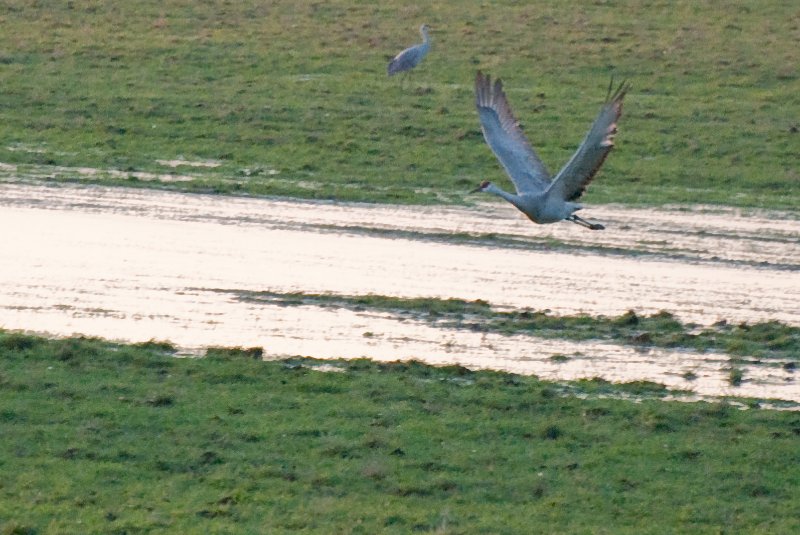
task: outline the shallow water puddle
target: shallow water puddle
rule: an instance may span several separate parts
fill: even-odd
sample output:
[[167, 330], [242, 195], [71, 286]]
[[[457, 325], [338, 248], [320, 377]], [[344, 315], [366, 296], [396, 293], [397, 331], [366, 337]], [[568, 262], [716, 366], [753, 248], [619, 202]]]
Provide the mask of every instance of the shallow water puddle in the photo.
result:
[[[781, 368], [780, 364], [738, 365], [744, 375], [744, 382], [736, 388], [729, 385], [729, 361], [725, 355], [636, 348], [595, 341], [585, 342], [545, 339], [524, 335], [507, 336], [493, 333], [478, 333], [463, 329], [440, 329], [418, 321], [400, 319], [388, 313], [363, 312], [315, 306], [280, 306], [261, 303], [242, 303], [239, 299], [215, 291], [187, 290], [180, 299], [154, 289], [139, 288], [126, 294], [83, 296], [72, 300], [88, 304], [86, 308], [69, 305], [32, 309], [19, 305], [16, 316], [19, 323], [38, 326], [34, 330], [58, 334], [87, 333], [105, 338], [140, 341], [169, 339], [185, 351], [201, 353], [208, 346], [263, 347], [268, 358], [299, 355], [320, 358], [369, 358], [382, 361], [414, 359], [437, 365], [458, 364], [475, 369], [490, 369], [536, 375], [544, 379], [561, 380], [601, 377], [610, 381], [648, 380], [704, 396], [725, 395], [781, 399], [800, 402], [800, 390], [794, 374]], [[125, 310], [145, 309], [146, 303], [171, 310], [170, 314], [129, 313]], [[42, 287], [42, 296], [59, 289]], [[113, 300], [122, 305], [116, 309]]]
[[221, 166], [221, 162], [209, 160], [197, 161], [186, 160], [182, 158], [176, 158], [178, 159], [164, 160], [155, 160], [158, 164], [170, 167], [186, 166], [191, 167], [198, 167], [213, 168]]
[[[753, 322], [774, 319], [800, 326], [800, 222], [781, 216], [741, 215], [732, 210], [687, 212], [592, 207], [591, 217], [609, 224], [608, 232], [590, 232], [571, 224], [535, 226], [497, 204], [475, 208], [403, 207], [236, 198], [117, 188], [55, 186], [0, 185], [0, 225], [4, 229], [0, 268], [0, 327], [66, 335], [77, 333], [121, 340], [165, 339], [189, 349], [210, 346], [263, 346], [268, 354], [325, 357], [416, 358], [423, 361], [510, 370], [555, 379], [600, 376], [614, 381], [646, 379], [705, 394], [721, 393], [800, 400], [800, 390], [789, 371], [763, 366], [744, 366], [745, 383], [737, 388], [727, 387], [727, 361], [723, 356], [657, 351], [640, 352], [611, 344], [547, 341], [525, 336], [502, 336], [441, 329], [384, 315], [308, 306], [289, 307], [243, 302], [223, 293], [190, 289], [320, 293], [482, 299], [499, 306], [549, 309], [555, 314], [617, 315], [631, 309], [644, 314], [666, 309], [684, 320], [708, 325], [719, 319]], [[516, 240], [512, 244], [487, 238], [446, 240], [447, 234], [496, 232]], [[545, 236], [565, 243], [554, 250], [524, 245]], [[596, 252], [594, 246], [630, 248], [633, 254]], [[553, 354], [578, 355], [560, 364], [550, 359]], [[692, 382], [681, 377], [689, 370], [699, 377]], [[648, 247], [649, 255], [635, 254]]]

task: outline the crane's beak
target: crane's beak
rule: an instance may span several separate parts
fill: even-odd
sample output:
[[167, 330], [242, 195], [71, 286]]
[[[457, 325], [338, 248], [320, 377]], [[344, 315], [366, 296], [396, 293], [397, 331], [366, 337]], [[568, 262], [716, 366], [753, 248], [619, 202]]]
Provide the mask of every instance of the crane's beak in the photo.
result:
[[479, 185], [478, 187], [473, 189], [468, 192], [470, 194], [480, 192], [482, 191], [482, 189]]

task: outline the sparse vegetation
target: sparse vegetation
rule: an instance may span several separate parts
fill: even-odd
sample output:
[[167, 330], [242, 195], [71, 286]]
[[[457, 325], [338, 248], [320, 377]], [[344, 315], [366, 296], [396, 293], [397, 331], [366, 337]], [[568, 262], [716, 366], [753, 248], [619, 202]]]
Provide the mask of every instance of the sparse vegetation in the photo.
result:
[[800, 328], [774, 321], [752, 324], [742, 323], [735, 325], [723, 321], [705, 328], [681, 322], [668, 312], [664, 311], [648, 316], [629, 311], [617, 317], [596, 317], [588, 315], [560, 316], [546, 312], [526, 309], [516, 310], [497, 310], [484, 300], [469, 301], [460, 299], [402, 298], [375, 295], [351, 296], [297, 293], [281, 294], [269, 292], [234, 292], [243, 300], [268, 301], [288, 306], [309, 305], [388, 311], [403, 317], [411, 317], [431, 322], [441, 327], [454, 327], [507, 334], [526, 333], [549, 338], [586, 339], [603, 339], [630, 345], [690, 349], [698, 351], [715, 351], [738, 357], [744, 356], [762, 358], [800, 360]]
[[744, 378], [744, 373], [742, 369], [733, 367], [729, 371], [729, 383], [733, 386], [740, 386]]

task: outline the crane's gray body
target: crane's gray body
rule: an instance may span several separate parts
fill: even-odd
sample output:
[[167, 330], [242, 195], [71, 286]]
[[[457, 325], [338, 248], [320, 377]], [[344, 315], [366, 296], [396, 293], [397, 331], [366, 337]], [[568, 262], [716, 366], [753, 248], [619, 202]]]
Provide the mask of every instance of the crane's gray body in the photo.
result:
[[629, 87], [625, 82], [612, 94], [609, 86], [609, 95], [593, 125], [581, 144], [565, 165], [553, 179], [526, 138], [511, 110], [499, 79], [492, 84], [490, 77], [478, 71], [475, 82], [476, 104], [484, 138], [514, 184], [517, 194], [508, 193], [487, 180], [474, 190], [495, 194], [505, 199], [516, 207], [535, 223], [543, 224], [568, 220], [594, 230], [601, 230], [604, 226], [587, 222], [573, 213], [583, 207], [576, 202], [595, 175], [614, 145], [613, 139], [616, 132], [616, 123], [621, 113], [623, 99]]
[[430, 39], [428, 34], [429, 28], [425, 23], [419, 28], [423, 39], [422, 43], [409, 47], [397, 54], [390, 62], [387, 67], [387, 72], [389, 76], [402, 72], [411, 70], [419, 64], [422, 59], [426, 56], [430, 49]]
[[540, 224], [554, 223], [568, 218], [576, 211], [582, 208], [581, 204], [550, 197], [554, 194], [547, 191], [512, 194], [505, 191], [490, 182], [482, 191], [492, 193], [505, 199], [521, 211], [533, 222]]

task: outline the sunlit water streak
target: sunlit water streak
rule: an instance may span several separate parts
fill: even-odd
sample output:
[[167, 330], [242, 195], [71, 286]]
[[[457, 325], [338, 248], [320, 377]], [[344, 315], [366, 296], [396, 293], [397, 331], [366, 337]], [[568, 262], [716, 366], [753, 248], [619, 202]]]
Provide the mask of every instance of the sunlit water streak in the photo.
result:
[[[773, 214], [744, 216], [733, 210], [688, 212], [592, 207], [591, 216], [608, 224], [609, 230], [595, 233], [570, 224], [535, 226], [501, 204], [475, 208], [409, 207], [265, 200], [98, 187], [0, 185], [0, 225], [4, 230], [0, 267], [0, 327], [64, 335], [76, 333], [128, 341], [164, 339], [191, 350], [209, 346], [263, 346], [268, 355], [305, 355], [323, 358], [363, 356], [381, 360], [416, 358], [430, 363], [450, 363], [535, 374], [552, 380], [599, 376], [613, 381], [651, 380], [705, 394], [771, 397], [800, 401], [800, 392], [793, 375], [777, 366], [744, 365], [745, 383], [730, 388], [725, 356], [660, 350], [641, 351], [613, 344], [542, 339], [441, 329], [383, 314], [308, 306], [288, 307], [238, 300], [234, 294], [211, 290], [327, 293], [483, 299], [499, 306], [548, 309], [558, 314], [586, 313], [616, 315], [630, 309], [646, 314], [665, 309], [684, 319], [707, 325], [719, 319], [750, 322], [775, 319], [798, 326], [800, 319], [800, 247], [800, 221]], [[503, 245], [492, 240], [446, 241], [444, 234], [497, 232], [522, 241], [549, 236], [569, 244], [554, 250]], [[647, 249], [657, 256], [603, 255], [586, 248], [597, 245]], [[436, 234], [436, 241], [357, 231], [351, 228], [403, 231], [399, 236]], [[560, 363], [550, 358], [557, 353], [574, 357]], [[691, 382], [683, 377], [687, 371], [698, 377]]]

